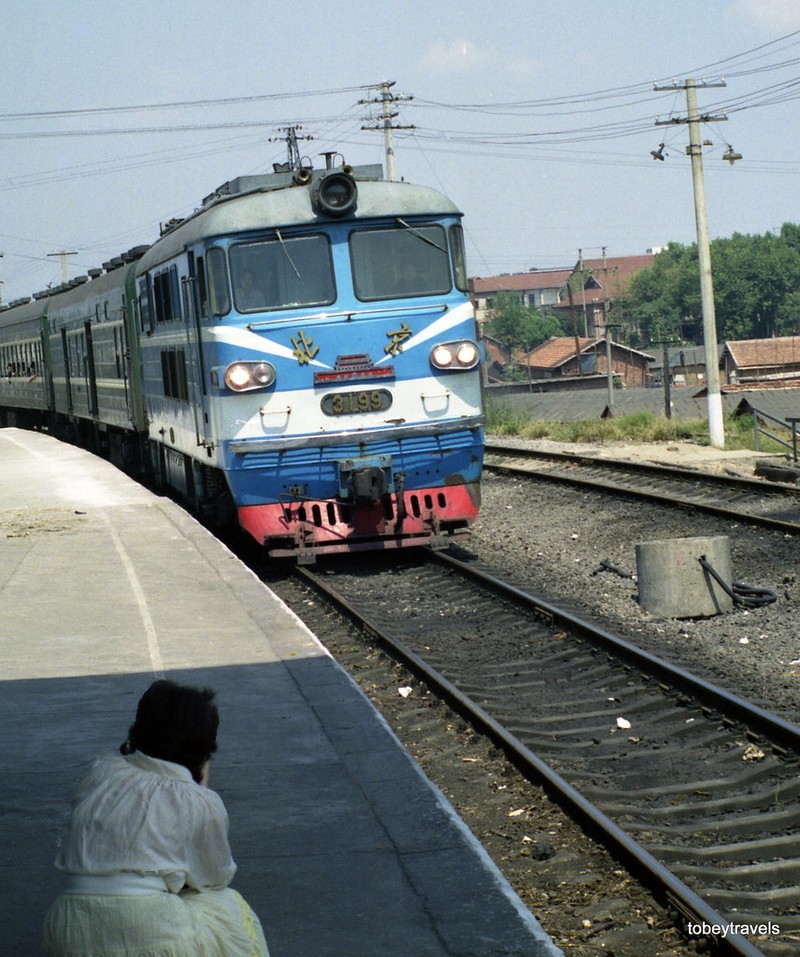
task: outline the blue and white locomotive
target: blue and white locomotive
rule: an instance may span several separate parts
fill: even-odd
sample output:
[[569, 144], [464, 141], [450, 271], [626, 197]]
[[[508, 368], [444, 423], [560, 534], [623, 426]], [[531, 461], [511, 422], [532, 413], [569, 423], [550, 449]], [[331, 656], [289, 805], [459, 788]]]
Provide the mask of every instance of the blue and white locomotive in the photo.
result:
[[463, 535], [478, 513], [483, 452], [480, 353], [467, 284], [460, 211], [442, 194], [429, 188], [383, 180], [380, 167], [342, 167], [243, 177], [220, 186], [187, 220], [169, 224], [154, 246], [135, 249], [84, 277], [0, 311], [0, 408], [7, 421], [69, 435], [128, 468], [135, 464], [204, 513], [235, 520], [272, 554], [308, 560], [326, 553], [443, 543]]

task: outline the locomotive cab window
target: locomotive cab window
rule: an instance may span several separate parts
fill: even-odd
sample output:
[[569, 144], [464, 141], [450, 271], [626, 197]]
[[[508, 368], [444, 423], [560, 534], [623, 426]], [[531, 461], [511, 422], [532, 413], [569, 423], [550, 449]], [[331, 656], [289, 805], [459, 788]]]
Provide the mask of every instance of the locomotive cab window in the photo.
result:
[[228, 281], [228, 277], [224, 251], [220, 248], [214, 247], [208, 251], [206, 256], [207, 276], [211, 311], [214, 316], [226, 315], [231, 309]]
[[452, 284], [446, 234], [443, 228], [437, 225], [413, 225], [403, 222], [395, 228], [353, 230], [350, 237], [350, 248], [355, 291], [358, 299], [364, 301], [445, 294], [450, 292]]
[[456, 288], [460, 291], [464, 292], [468, 292], [468, 283], [465, 254], [464, 250], [463, 231], [461, 225], [454, 225], [449, 229], [451, 257]]
[[236, 309], [242, 313], [332, 304], [335, 300], [335, 287], [329, 239], [323, 235], [285, 236], [278, 232], [276, 239], [238, 244], [231, 248], [230, 256]]

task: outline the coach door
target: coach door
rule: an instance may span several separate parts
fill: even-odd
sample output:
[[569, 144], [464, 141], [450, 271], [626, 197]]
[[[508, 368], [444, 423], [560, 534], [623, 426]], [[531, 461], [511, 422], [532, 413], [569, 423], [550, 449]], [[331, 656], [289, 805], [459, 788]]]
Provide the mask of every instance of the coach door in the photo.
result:
[[89, 412], [93, 415], [97, 415], [98, 411], [98, 398], [97, 379], [92, 334], [92, 324], [87, 320], [84, 324], [84, 333], [85, 337], [84, 341], [86, 362], [85, 372], [86, 372], [88, 392], [88, 406]]
[[66, 408], [69, 413], [73, 410], [72, 388], [69, 355], [69, 342], [66, 328], [61, 328], [62, 353], [65, 381], [66, 403]]

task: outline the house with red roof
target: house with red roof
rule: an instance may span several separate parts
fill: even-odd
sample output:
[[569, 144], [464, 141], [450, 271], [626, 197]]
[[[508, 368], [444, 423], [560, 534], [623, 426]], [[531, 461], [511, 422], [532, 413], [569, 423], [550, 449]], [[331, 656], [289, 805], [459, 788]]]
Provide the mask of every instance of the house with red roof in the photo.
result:
[[751, 383], [779, 383], [784, 385], [797, 384], [800, 379], [800, 336], [786, 336], [763, 339], [732, 341], [725, 341], [721, 355], [721, 366], [724, 373], [724, 382], [733, 385], [741, 385]]
[[[605, 339], [582, 337], [553, 337], [523, 357], [522, 363], [529, 372], [531, 380], [575, 377], [585, 375], [608, 375], [608, 353]], [[611, 353], [611, 366], [613, 377], [627, 387], [642, 387], [648, 385], [648, 369], [655, 356], [625, 346], [620, 343], [612, 342], [610, 347]]]
[[558, 269], [556, 270], [534, 270], [524, 273], [502, 275], [488, 278], [476, 277], [469, 280], [470, 293], [476, 312], [476, 317], [480, 325], [489, 321], [495, 298], [501, 292], [511, 293], [527, 308], [545, 311], [559, 304], [561, 292], [572, 274], [572, 269]]
[[586, 336], [604, 336], [607, 307], [626, 293], [633, 277], [645, 269], [652, 267], [655, 257], [654, 252], [643, 255], [608, 257], [597, 259], [579, 259], [570, 274], [584, 277], [580, 288], [573, 282], [572, 304], [566, 289], [562, 292], [559, 311], [572, 310], [578, 330]]

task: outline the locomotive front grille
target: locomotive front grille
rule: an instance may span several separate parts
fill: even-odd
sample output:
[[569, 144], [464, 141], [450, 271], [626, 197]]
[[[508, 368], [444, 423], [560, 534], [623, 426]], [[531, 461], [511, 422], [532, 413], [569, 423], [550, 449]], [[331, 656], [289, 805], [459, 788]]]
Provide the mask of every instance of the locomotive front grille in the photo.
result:
[[[307, 502], [283, 506], [283, 516], [288, 525], [296, 522], [312, 525], [317, 528], [329, 527], [333, 528], [344, 525], [353, 525], [354, 508], [346, 503], [330, 501], [326, 502]], [[441, 510], [446, 510], [448, 502], [446, 492], [440, 491], [433, 494], [427, 493], [421, 495], [411, 492], [404, 493], [404, 502], [409, 513], [417, 519], [431, 513], [435, 507]], [[385, 521], [393, 521], [397, 515], [394, 496], [386, 496], [379, 502]]]

